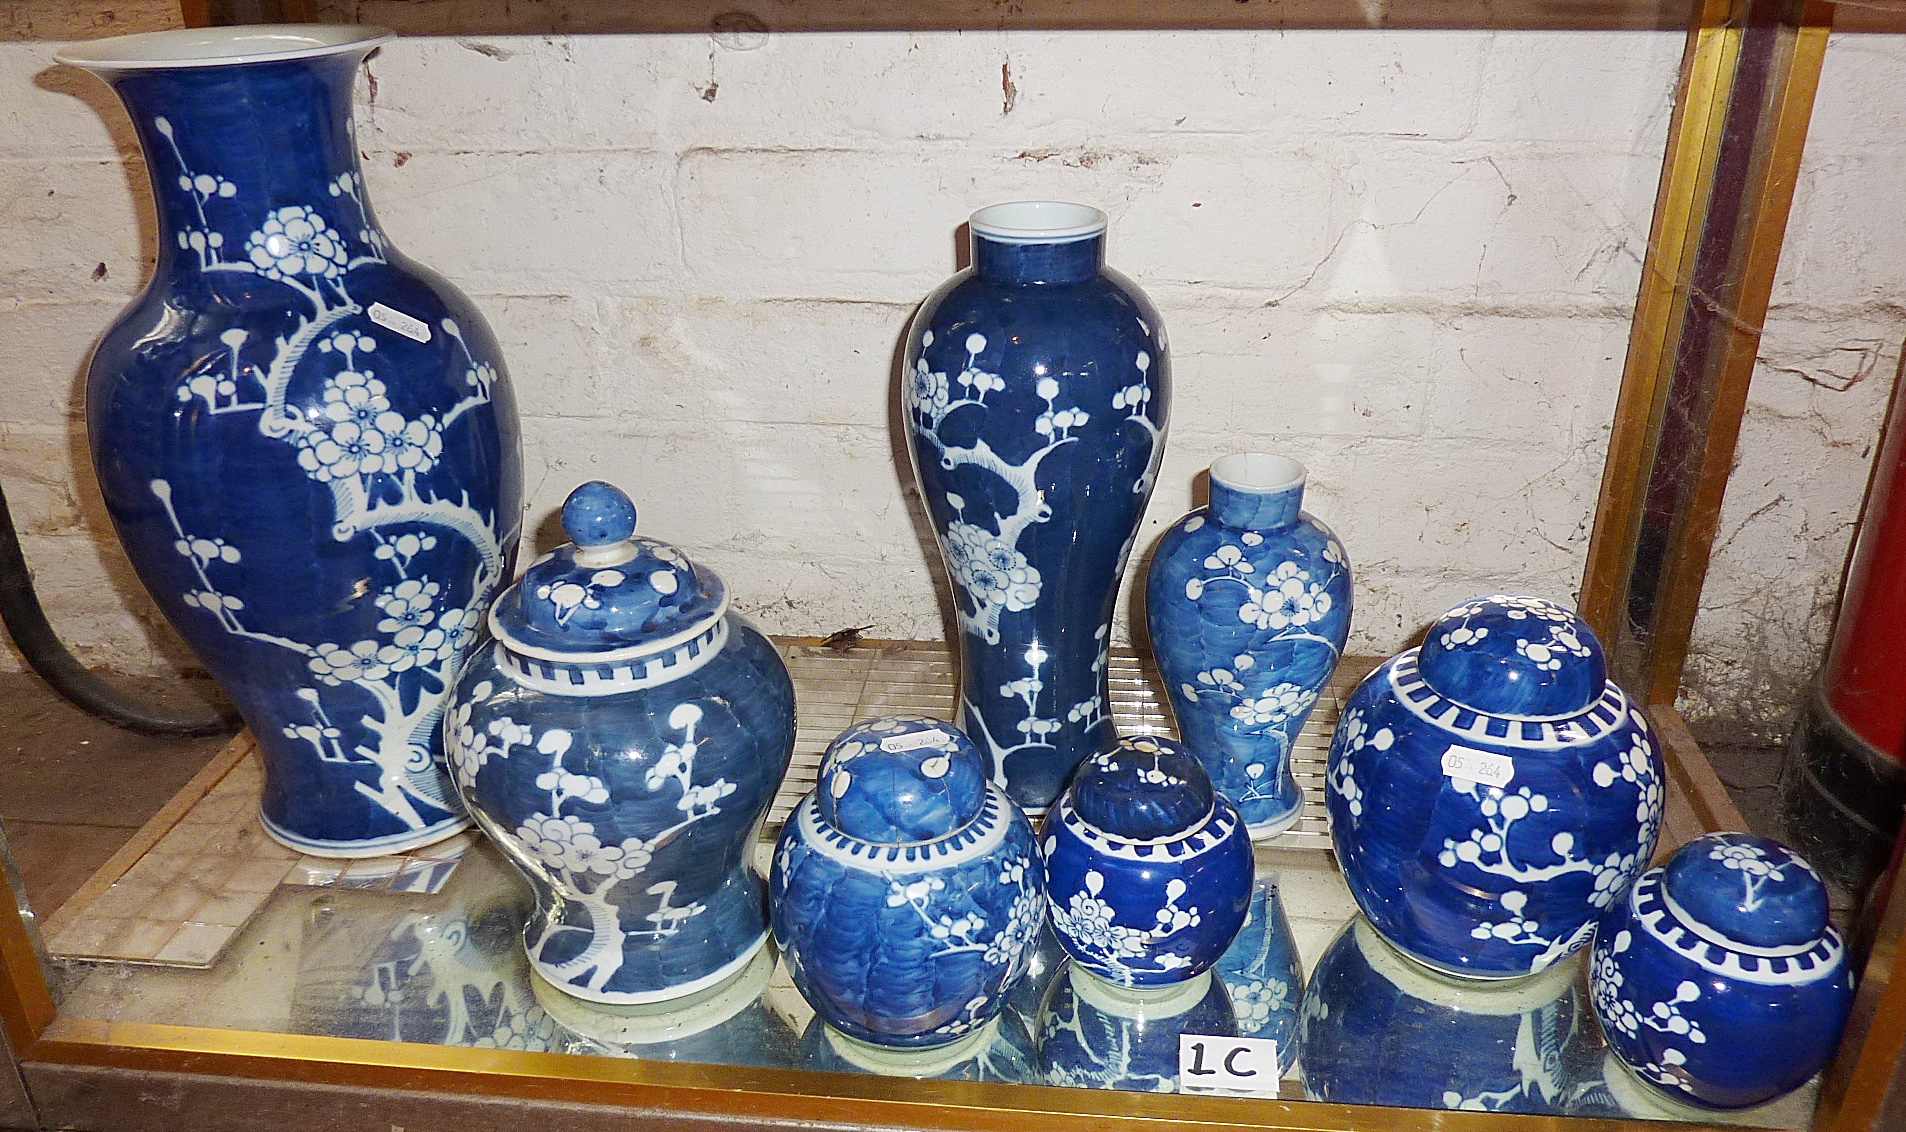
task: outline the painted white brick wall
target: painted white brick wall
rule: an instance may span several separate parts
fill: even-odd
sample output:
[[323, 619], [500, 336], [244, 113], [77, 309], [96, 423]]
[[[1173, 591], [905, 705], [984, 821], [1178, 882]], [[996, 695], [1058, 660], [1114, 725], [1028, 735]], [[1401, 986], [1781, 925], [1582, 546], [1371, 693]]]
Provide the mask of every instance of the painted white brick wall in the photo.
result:
[[[473, 294], [504, 340], [524, 414], [531, 529], [539, 550], [558, 539], [552, 512], [581, 479], [609, 477], [635, 494], [646, 532], [675, 541], [724, 574], [742, 606], [774, 631], [820, 634], [853, 624], [892, 638], [941, 634], [936, 563], [892, 426], [896, 348], [914, 303], [956, 267], [955, 231], [975, 206], [1028, 195], [1090, 200], [1112, 214], [1110, 261], [1149, 290], [1172, 333], [1176, 392], [1170, 441], [1144, 544], [1190, 506], [1196, 473], [1224, 451], [1271, 447], [1310, 465], [1312, 510], [1342, 534], [1360, 574], [1353, 650], [1392, 651], [1442, 606], [1482, 589], [1510, 588], [1570, 598], [1578, 586], [1683, 39], [1678, 33], [1337, 32], [777, 35], [749, 51], [693, 35], [403, 40], [380, 53], [358, 93], [371, 192], [393, 241]], [[0, 44], [0, 364], [14, 393], [0, 404], [0, 463], [56, 621], [86, 659], [133, 670], [165, 668], [183, 657], [118, 556], [85, 467], [78, 384], [88, 342], [144, 277], [152, 220], [123, 114], [91, 80], [58, 72], [42, 45]], [[1802, 445], [1801, 425], [1772, 424], [1775, 438]]]
[[1741, 742], [1784, 742], [1805, 687], [1825, 653], [1840, 581], [1906, 332], [1906, 176], [1906, 93], [1896, 79], [1906, 36], [1847, 34], [1831, 38], [1772, 303], [1697, 623], [1680, 706], [1702, 736]]

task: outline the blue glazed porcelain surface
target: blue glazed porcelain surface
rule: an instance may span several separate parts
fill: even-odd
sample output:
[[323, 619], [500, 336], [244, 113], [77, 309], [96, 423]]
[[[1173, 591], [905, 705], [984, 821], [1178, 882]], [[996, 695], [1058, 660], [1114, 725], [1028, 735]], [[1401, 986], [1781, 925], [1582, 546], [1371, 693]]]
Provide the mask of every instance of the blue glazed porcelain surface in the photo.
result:
[[[1347, 700], [1331, 747], [1326, 798], [1334, 846], [1351, 892], [1374, 928], [1401, 951], [1436, 969], [1475, 978], [1508, 978], [1539, 971], [1586, 945], [1597, 918], [1617, 900], [1651, 857], [1658, 836], [1663, 798], [1661, 762], [1654, 733], [1639, 709], [1605, 675], [1600, 649], [1584, 622], [1561, 606], [1531, 597], [1476, 598], [1445, 613], [1429, 628], [1427, 642], [1380, 665]], [[1444, 772], [1446, 757], [1475, 763], [1506, 759], [1512, 777], [1500, 787]], [[1516, 715], [1486, 714], [1494, 706]]]
[[950, 1045], [921, 1049], [874, 1045], [849, 1039], [815, 1016], [802, 1035], [795, 1064], [801, 1068], [820, 1071], [943, 1080], [986, 1081], [1019, 1084], [1038, 1084], [1032, 1036], [1015, 1012], [1006, 1011]]
[[1852, 1003], [1853, 985], [1842, 938], [1827, 922], [1825, 888], [1808, 863], [1780, 843], [1742, 833], [1715, 833], [1690, 841], [1662, 868], [1649, 869], [1597, 930], [1590, 971], [1594, 1006], [1611, 1050], [1635, 1074], [1676, 1100], [1710, 1108], [1733, 1109], [1758, 1105], [1800, 1086], [1831, 1059]]
[[364, 193], [349, 102], [359, 62], [389, 35], [372, 29], [300, 29], [250, 62], [197, 60], [184, 44], [239, 32], [170, 32], [72, 46], [61, 57], [106, 77], [129, 109], [152, 177], [159, 228], [158, 266], [148, 288], [104, 333], [87, 374], [87, 417], [96, 473], [114, 526], [144, 586], [242, 713], [264, 757], [263, 823], [273, 838], [309, 854], [350, 857], [399, 852], [441, 839], [469, 824], [444, 776], [438, 724], [456, 667], [480, 637], [479, 617], [510, 570], [520, 528], [521, 470], [515, 406], [497, 344], [476, 308], [450, 284], [395, 251], [380, 230]]
[[[445, 731], [456, 783], [481, 827], [527, 877], [537, 902], [522, 934], [535, 973], [566, 994], [612, 1004], [647, 1003], [696, 993], [735, 975], [767, 940], [762, 882], [745, 864], [752, 831], [772, 799], [790, 759], [794, 737], [794, 692], [781, 659], [765, 637], [718, 602], [719, 582], [664, 544], [629, 536], [616, 543], [564, 547], [538, 562], [500, 598], [489, 619], [498, 642], [473, 657], [460, 676]], [[654, 609], [692, 587], [697, 595], [675, 607], [683, 616], [657, 620]], [[516, 636], [521, 627], [542, 627], [546, 619], [566, 636], [546, 630], [533, 646]], [[571, 535], [593, 540], [594, 530], [581, 524]], [[607, 485], [591, 484], [576, 495], [601, 494]]]
[[1180, 1035], [1193, 1033], [1221, 1037], [1238, 1035], [1237, 1022], [1223, 984], [1208, 973], [1164, 988], [1141, 989], [1113, 986], [1068, 961], [1052, 981], [1040, 1009], [1036, 1033], [1038, 1068], [1043, 1082], [1053, 1085], [1141, 1092], [1177, 1092]]
[[1232, 943], [1244, 921], [1252, 894], [1253, 862], [1250, 843], [1235, 806], [1214, 791], [1201, 765], [1179, 744], [1161, 737], [1122, 738], [1114, 748], [1087, 758], [1045, 821], [1043, 830], [1050, 923], [1060, 943], [1078, 965], [1097, 976], [1124, 986], [1149, 987], [1185, 981], [1208, 970]]
[[1257, 879], [1244, 925], [1215, 968], [1233, 1006], [1240, 1036], [1277, 1041], [1280, 1071], [1288, 1071], [1297, 1058], [1296, 1023], [1305, 983], [1299, 958], [1274, 874]]
[[1210, 506], [1192, 512], [1167, 531], [1154, 552], [1147, 582], [1147, 614], [1153, 650], [1171, 699], [1181, 739], [1205, 766], [1219, 790], [1236, 803], [1254, 837], [1270, 837], [1297, 822], [1304, 798], [1290, 767], [1290, 750], [1336, 665], [1348, 635], [1352, 609], [1352, 574], [1342, 545], [1326, 527], [1301, 510], [1305, 472], [1294, 460], [1260, 454], [1236, 454], [1212, 464]]
[[1421, 969], [1382, 940], [1360, 916], [1333, 940], [1312, 971], [1299, 1022], [1300, 1061], [1307, 1097], [1320, 1101], [1445, 1109], [1543, 1113], [1563, 1112], [1576, 1092], [1571, 1068], [1578, 1061], [1579, 963], [1563, 963], [1522, 981], [1495, 983], [1453, 980]]
[[983, 209], [973, 217], [973, 264], [926, 298], [906, 337], [903, 397], [912, 462], [952, 581], [961, 648], [960, 724], [989, 755], [993, 777], [1029, 812], [1047, 807], [1082, 758], [1113, 743], [1106, 667], [1113, 602], [1162, 453], [1170, 387], [1165, 337], [1157, 311], [1134, 285], [1103, 265], [1105, 217], [1095, 209], [1049, 202], [1024, 202]]
[[892, 716], [856, 724], [834, 740], [823, 757], [816, 788], [797, 805], [777, 844], [769, 883], [774, 933], [795, 986], [824, 1022], [852, 1040], [880, 1047], [937, 1047], [965, 1039], [999, 1015], [1010, 987], [1027, 968], [1043, 912], [1043, 870], [1031, 825], [1003, 790], [986, 780], [987, 757], [952, 724], [919, 716]]

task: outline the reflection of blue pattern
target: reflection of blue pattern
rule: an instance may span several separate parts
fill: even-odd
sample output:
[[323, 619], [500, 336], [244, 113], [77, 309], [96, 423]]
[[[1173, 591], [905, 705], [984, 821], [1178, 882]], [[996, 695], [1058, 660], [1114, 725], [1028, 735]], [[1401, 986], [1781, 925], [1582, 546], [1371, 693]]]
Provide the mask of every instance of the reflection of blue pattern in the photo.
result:
[[1842, 940], [1827, 921], [1826, 889], [1806, 862], [1779, 843], [1745, 834], [1717, 832], [1688, 843], [1665, 867], [1648, 870], [1599, 928], [1592, 954], [1593, 1003], [1612, 1052], [1641, 1078], [1680, 1102], [1727, 1109], [1759, 1105], [1801, 1085], [1830, 1059], [1852, 1003], [1853, 985]]
[[1312, 971], [1299, 1022], [1300, 1062], [1307, 1095], [1313, 1100], [1399, 1106], [1541, 1113], [1559, 1112], [1570, 1089], [1566, 1075], [1579, 1014], [1573, 963], [1512, 984], [1462, 985], [1419, 969], [1388, 945], [1359, 916], [1331, 943]]
[[123, 71], [110, 77], [129, 108], [152, 172], [161, 233], [159, 267], [148, 290], [104, 335], [89, 370], [88, 419], [104, 499], [141, 580], [243, 714], [264, 756], [263, 822], [272, 836], [306, 853], [370, 856], [429, 844], [468, 824], [442, 775], [439, 717], [456, 668], [477, 637], [477, 619], [510, 569], [520, 525], [520, 462], [514, 404], [497, 345], [474, 306], [452, 287], [389, 248], [365, 202], [349, 103], [355, 72], [374, 37], [302, 59]]
[[1215, 970], [1227, 990], [1237, 1018], [1240, 1036], [1278, 1041], [1279, 1071], [1287, 1071], [1296, 1059], [1296, 1026], [1298, 1006], [1304, 992], [1304, 976], [1274, 875], [1257, 880], [1245, 924], [1232, 945], [1219, 960]]
[[1343, 547], [1327, 528], [1299, 510], [1302, 480], [1278, 493], [1278, 507], [1265, 506], [1265, 496], [1226, 486], [1213, 471], [1210, 507], [1190, 513], [1164, 535], [1154, 553], [1146, 592], [1151, 641], [1184, 743], [1201, 759], [1219, 789], [1235, 802], [1255, 837], [1269, 836], [1294, 824], [1302, 808], [1303, 795], [1290, 769], [1290, 750], [1335, 667], [1348, 635], [1352, 609], [1351, 575]]
[[903, 395], [913, 462], [952, 580], [962, 646], [960, 723], [992, 757], [994, 775], [1016, 802], [1031, 809], [1047, 806], [1079, 760], [1113, 740], [1105, 662], [1114, 598], [1161, 453], [1170, 384], [1164, 337], [1157, 313], [1132, 283], [1103, 267], [1103, 232], [1066, 242], [1015, 244], [974, 236], [974, 264], [927, 297], [907, 336]]
[[890, 1047], [864, 1052], [844, 1043], [818, 1016], [811, 1021], [801, 1038], [796, 1063], [800, 1068], [825, 1072], [870, 1073], [941, 1080], [986, 1081], [1020, 1084], [1039, 1083], [1034, 1063], [1033, 1041], [1023, 1020], [1009, 1010], [970, 1035], [974, 1045], [961, 1043], [950, 1052], [944, 1049], [903, 1050]]
[[1037, 1033], [1039, 1071], [1047, 1084], [1141, 1092], [1176, 1092], [1181, 1034], [1222, 1036], [1237, 1036], [1237, 1022], [1222, 982], [1208, 974], [1161, 991], [1136, 991], [1113, 986], [1067, 963], [1052, 981], [1040, 1010]]
[[[1548, 708], [1565, 701], [1572, 713], [1549, 720], [1508, 719], [1461, 707], [1501, 693], [1474, 686], [1438, 683], [1418, 668], [1419, 649], [1409, 650], [1376, 669], [1346, 701], [1330, 755], [1327, 800], [1334, 844], [1350, 890], [1370, 922], [1386, 939], [1424, 963], [1462, 976], [1511, 977], [1541, 970], [1586, 945], [1596, 920], [1646, 864], [1658, 837], [1663, 800], [1661, 764], [1653, 731], [1639, 710], [1602, 673], [1599, 648], [1580, 619], [1538, 599], [1496, 597], [1458, 605], [1429, 628], [1432, 639], [1452, 638], [1439, 672], [1468, 671], [1448, 659], [1476, 642], [1456, 637], [1491, 622], [1491, 655], [1541, 658], [1533, 669], [1546, 680], [1557, 657], [1592, 670], [1593, 682], [1573, 674], [1564, 684], [1573, 700], [1541, 699]], [[1445, 776], [1441, 760], [1453, 746], [1513, 760], [1513, 778], [1501, 788]], [[1501, 624], [1531, 627], [1517, 649]], [[1534, 641], [1574, 641], [1577, 651], [1530, 647]]]

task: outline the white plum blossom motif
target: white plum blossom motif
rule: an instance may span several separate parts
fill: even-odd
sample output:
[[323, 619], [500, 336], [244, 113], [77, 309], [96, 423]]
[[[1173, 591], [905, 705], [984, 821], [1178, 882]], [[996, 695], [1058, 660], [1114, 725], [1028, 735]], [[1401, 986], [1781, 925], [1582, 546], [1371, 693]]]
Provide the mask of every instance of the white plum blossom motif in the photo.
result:
[[1065, 934], [1082, 952], [1115, 972], [1115, 981], [1130, 982], [1134, 959], [1149, 958], [1148, 969], [1169, 970], [1190, 965], [1190, 960], [1183, 955], [1165, 954], [1147, 957], [1147, 953], [1178, 933], [1201, 922], [1201, 913], [1196, 907], [1182, 908], [1177, 903], [1185, 894], [1187, 885], [1180, 878], [1169, 881], [1166, 887], [1166, 903], [1157, 912], [1155, 925], [1141, 930], [1113, 922], [1114, 910], [1100, 895], [1106, 880], [1097, 870], [1087, 870], [1084, 879], [1085, 891], [1073, 893], [1064, 909], [1052, 905], [1049, 910], [1055, 929]]
[[1354, 822], [1363, 816], [1365, 795], [1354, 778], [1356, 759], [1367, 748], [1379, 753], [1386, 752], [1394, 745], [1395, 737], [1391, 728], [1384, 727], [1372, 732], [1362, 708], [1354, 708], [1344, 714], [1339, 726], [1339, 734], [1343, 756], [1331, 760], [1328, 776], [1332, 791], [1344, 799], [1345, 806]]
[[[214, 172], [191, 169], [171, 122], [157, 117], [153, 127], [168, 143], [197, 220], [178, 232], [179, 246], [196, 254], [199, 270], [273, 279], [301, 297], [306, 308], [269, 343], [236, 326], [218, 335], [226, 353], [209, 355], [175, 390], [181, 403], [199, 402], [213, 415], [255, 411], [260, 435], [287, 444], [304, 475], [329, 489], [332, 505], [331, 537], [343, 543], [365, 534], [376, 544], [375, 559], [395, 577], [373, 579], [380, 636], [351, 641], [296, 640], [246, 627], [244, 599], [213, 581], [212, 570], [241, 562], [241, 549], [186, 532], [177, 503], [196, 511], [196, 500], [175, 500], [168, 481], [150, 483], [197, 575], [197, 586], [181, 596], [186, 604], [212, 615], [226, 633], [300, 654], [316, 685], [296, 692], [312, 711], [312, 722], [287, 724], [283, 734], [307, 743], [320, 761], [365, 767], [373, 773], [352, 783], [357, 791], [411, 830], [442, 822], [453, 807], [429, 752], [453, 670], [502, 576], [503, 554], [491, 516], [462, 499], [445, 498], [421, 479], [442, 457], [445, 430], [463, 413], [490, 403], [490, 383], [477, 384], [439, 419], [431, 412], [408, 418], [394, 408], [386, 386], [368, 364], [378, 349], [375, 329], [345, 330], [339, 323], [366, 308], [351, 292], [354, 269], [387, 262], [354, 174], [342, 174], [329, 186], [331, 197], [348, 196], [357, 218], [358, 255], [334, 222], [307, 203], [284, 204], [258, 220], [239, 186]], [[467, 543], [478, 560], [465, 577], [420, 575], [444, 534]], [[353, 702], [372, 705], [349, 726], [328, 716], [320, 691], [350, 685]], [[457, 343], [472, 373], [489, 369], [472, 359], [454, 320], [442, 319], [441, 329]], [[314, 368], [319, 371], [314, 404], [292, 400], [294, 376], [304, 390]], [[214, 214], [254, 228], [243, 240], [228, 240]], [[220, 548], [216, 560], [197, 551], [208, 542]], [[242, 257], [226, 259], [226, 248], [242, 242]], [[451, 593], [461, 593], [460, 604], [444, 609]], [[400, 593], [401, 583], [413, 581], [421, 588]]]
[[1270, 1018], [1290, 1005], [1290, 988], [1287, 981], [1267, 976], [1263, 978], [1240, 981], [1226, 981], [1225, 986], [1231, 998], [1241, 1033], [1247, 1035], [1255, 1033], [1269, 1023]]
[[1614, 936], [1610, 950], [1604, 952], [1598, 945], [1591, 974], [1591, 985], [1598, 1016], [1604, 1024], [1630, 1037], [1638, 1033], [1642, 1023], [1640, 1013], [1632, 1001], [1620, 994], [1625, 978], [1615, 956], [1626, 951], [1632, 943], [1631, 932], [1624, 930]]
[[[1046, 405], [1033, 423], [1034, 433], [1044, 441], [1015, 463], [999, 453], [984, 438], [956, 441], [942, 434], [942, 424], [962, 410], [985, 412], [989, 396], [1007, 388], [1003, 377], [979, 364], [989, 344], [984, 333], [969, 333], [964, 341], [965, 365], [953, 375], [931, 369], [924, 353], [936, 341], [931, 330], [922, 333], [920, 353], [905, 385], [909, 429], [920, 453], [937, 452], [939, 468], [949, 472], [967, 467], [990, 474], [1005, 489], [991, 494], [994, 500], [969, 516], [967, 499], [949, 491], [944, 498], [952, 513], [941, 533], [941, 542], [958, 599], [956, 612], [961, 630], [990, 644], [999, 643], [1001, 617], [1038, 607], [1043, 579], [1018, 546], [1028, 527], [1049, 521], [1053, 513], [1036, 481], [1041, 464], [1052, 452], [1077, 440], [1073, 432], [1091, 421], [1094, 413], [1068, 397], [1064, 375], [1038, 372], [1034, 392]], [[1001, 723], [993, 726], [967, 689], [961, 718], [992, 757], [996, 778], [1003, 780], [1007, 758], [1015, 752], [1049, 744], [1063, 708], [1069, 722], [1081, 728], [1098, 727], [1105, 710], [1088, 699], [1069, 706], [1052, 703], [1029, 652], [1027, 679], [1008, 682], [1001, 695], [1026, 702], [1026, 717], [1014, 721], [1017, 739]], [[1148, 492], [1160, 451], [1161, 430], [1145, 413], [1151, 395], [1146, 375], [1152, 359], [1142, 351], [1136, 357], [1140, 380], [1115, 394], [1115, 407], [1128, 410], [1150, 433], [1151, 460], [1135, 491]]]
[[1268, 689], [1261, 696], [1246, 700], [1231, 709], [1230, 715], [1244, 724], [1253, 727], [1271, 725], [1306, 714], [1318, 697], [1318, 693], [1286, 681]]
[[[539, 585], [534, 592], [537, 598], [548, 602], [556, 608], [555, 619], [559, 625], [566, 625], [579, 609], [600, 609], [603, 593], [612, 590], [628, 579], [623, 572], [612, 568], [595, 570], [585, 582], [561, 581]], [[672, 575], [667, 588], [664, 592], [674, 592]]]
[[[587, 989], [600, 990], [621, 966], [624, 944], [631, 934], [667, 936], [678, 933], [686, 920], [704, 911], [702, 904], [673, 905], [674, 882], [652, 883], [642, 891], [660, 898], [657, 907], [643, 917], [654, 929], [632, 934], [621, 926], [618, 902], [609, 898], [616, 887], [645, 873], [657, 849], [690, 825], [720, 813], [719, 801], [734, 793], [736, 785], [720, 778], [706, 783], [695, 782], [696, 731], [705, 714], [699, 705], [684, 702], [671, 710], [667, 726], [683, 733], [680, 742], [668, 743], [643, 779], [651, 792], [673, 783], [679, 791], [676, 807], [684, 817], [646, 839], [631, 836], [613, 844], [601, 841], [595, 823], [566, 809], [577, 804], [602, 808], [611, 802], [607, 785], [600, 777], [568, 768], [564, 762], [576, 744], [572, 731], [553, 727], [534, 737], [534, 751], [548, 762], [533, 783], [548, 796], [547, 804], [521, 819], [515, 832], [522, 849], [556, 889], [565, 904], [587, 913], [587, 925], [556, 919], [546, 922], [529, 950], [545, 976], [558, 980], [582, 980]], [[518, 757], [530, 743], [532, 730], [505, 716], [491, 720], [481, 732], [472, 722], [473, 705], [488, 697], [487, 680], [472, 689], [469, 701], [460, 705], [446, 730], [449, 761], [460, 782], [469, 789], [487, 762]], [[558, 964], [540, 962], [547, 944], [561, 933], [588, 931], [590, 938], [582, 951]]]
[[1000, 538], [972, 524], [956, 521], [947, 528], [946, 543], [949, 569], [955, 582], [965, 588], [975, 601], [985, 606], [1002, 608], [1007, 611], [1029, 610], [1037, 603], [1041, 586], [1040, 574], [1020, 552]]
[[350, 260], [343, 241], [315, 210], [301, 205], [280, 207], [270, 213], [261, 227], [246, 240], [245, 251], [252, 265], [267, 277], [280, 280], [300, 276], [318, 276], [334, 278], [342, 274]]
[[1758, 892], [1767, 881], [1779, 882], [1785, 879], [1782, 863], [1776, 861], [1757, 846], [1749, 844], [1720, 844], [1709, 849], [1709, 859], [1721, 862], [1724, 868], [1739, 871], [1744, 886], [1742, 908], [1746, 912], [1756, 911], [1763, 904]]

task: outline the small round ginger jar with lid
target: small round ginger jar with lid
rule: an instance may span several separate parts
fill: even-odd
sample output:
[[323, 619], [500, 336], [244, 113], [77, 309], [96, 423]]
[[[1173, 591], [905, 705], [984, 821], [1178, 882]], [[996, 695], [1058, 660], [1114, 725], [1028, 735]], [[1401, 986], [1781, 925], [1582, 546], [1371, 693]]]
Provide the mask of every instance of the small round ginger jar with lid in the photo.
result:
[[1429, 628], [1424, 643], [1380, 664], [1345, 701], [1329, 754], [1326, 797], [1334, 846], [1349, 888], [1374, 930], [1405, 955], [1436, 970], [1462, 977], [1510, 979], [1542, 970], [1587, 945], [1595, 923], [1646, 866], [1657, 841], [1663, 802], [1662, 771], [1656, 736], [1637, 706], [1607, 677], [1602, 648], [1584, 621], [1566, 608], [1540, 598], [1499, 595], [1471, 599], [1442, 614]]

